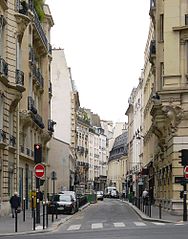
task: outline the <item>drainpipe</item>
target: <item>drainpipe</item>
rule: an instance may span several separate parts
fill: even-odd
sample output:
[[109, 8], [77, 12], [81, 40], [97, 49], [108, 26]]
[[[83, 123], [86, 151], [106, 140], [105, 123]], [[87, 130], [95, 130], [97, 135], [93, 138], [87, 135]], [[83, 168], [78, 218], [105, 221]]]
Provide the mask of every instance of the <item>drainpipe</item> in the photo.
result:
[[16, 162], [16, 191], [19, 192], [19, 163], [20, 165], [19, 160], [19, 135], [20, 127], [19, 123], [20, 125], [19, 112], [19, 107], [20, 109], [19, 104], [18, 102], [17, 109], [17, 131], [16, 135], [17, 133], [16, 139], [17, 137], [16, 155], [17, 155]]

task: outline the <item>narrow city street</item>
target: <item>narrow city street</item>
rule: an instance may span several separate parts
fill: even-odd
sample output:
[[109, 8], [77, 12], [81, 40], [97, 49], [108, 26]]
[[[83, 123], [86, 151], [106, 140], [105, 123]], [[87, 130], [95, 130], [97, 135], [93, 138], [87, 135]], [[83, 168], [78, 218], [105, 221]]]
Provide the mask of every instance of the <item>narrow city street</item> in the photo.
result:
[[[104, 201], [100, 201], [75, 214], [74, 214], [72, 218], [61, 225], [54, 231], [49, 233], [37, 233], [30, 235], [14, 235], [14, 238], [41, 239], [85, 239], [93, 238], [94, 239], [103, 239], [107, 238], [114, 239], [114, 238], [125, 239], [141, 238], [148, 239], [159, 239], [157, 238], [166, 239], [173, 239], [178, 238], [182, 239], [187, 238], [188, 225], [183, 223], [166, 223], [150, 221], [145, 221], [140, 218], [135, 212], [135, 211], [122, 201], [115, 199], [109, 199], [105, 198]], [[8, 239], [13, 237], [7, 236]]]

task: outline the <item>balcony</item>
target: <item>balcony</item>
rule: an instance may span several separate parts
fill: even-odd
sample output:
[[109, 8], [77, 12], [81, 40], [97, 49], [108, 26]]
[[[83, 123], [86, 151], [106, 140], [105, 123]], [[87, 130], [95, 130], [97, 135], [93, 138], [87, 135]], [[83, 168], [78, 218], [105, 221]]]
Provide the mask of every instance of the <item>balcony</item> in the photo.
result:
[[29, 0], [29, 4], [28, 5], [29, 9], [33, 12], [34, 16], [34, 23], [37, 33], [43, 44], [47, 52], [48, 52], [48, 41], [45, 34], [43, 29], [41, 25], [41, 23], [39, 19], [38, 15], [33, 5], [33, 1], [31, 0]]
[[149, 53], [149, 60], [151, 64], [154, 64], [154, 60], [156, 57], [156, 41], [155, 40], [151, 40], [150, 44]]
[[42, 118], [38, 113], [36, 114], [31, 116], [33, 121], [42, 129], [46, 128], [45, 127], [44, 124], [42, 120]]
[[36, 65], [33, 65], [32, 69], [32, 73], [36, 82], [37, 86], [39, 86], [40, 89], [43, 90], [44, 83], [44, 79], [39, 68], [36, 67]]
[[19, 90], [23, 92], [25, 90], [24, 85], [24, 74], [21, 70], [17, 69], [16, 70], [16, 76], [15, 74], [17, 88], [19, 88]]
[[0, 148], [4, 148], [6, 145], [6, 135], [5, 130], [4, 132], [1, 128], [0, 130]]
[[8, 80], [8, 65], [5, 60], [1, 57], [0, 58], [0, 79], [4, 81], [2, 82], [7, 82]]
[[22, 39], [24, 32], [30, 21], [30, 18], [28, 16], [28, 5], [26, 1], [16, 0], [16, 4], [15, 11], [16, 13], [14, 14], [16, 19], [18, 32], [18, 39], [20, 43], [22, 40]]
[[28, 96], [28, 110], [30, 110], [33, 114], [37, 114], [37, 109], [35, 107], [34, 101], [32, 97], [30, 96]]
[[9, 146], [13, 147], [14, 149], [16, 146], [16, 137], [15, 137], [12, 135], [10, 135], [9, 138]]
[[26, 2], [26, 1], [17, 0], [16, 3], [16, 8], [17, 12], [21, 13], [19, 14], [27, 15], [28, 13], [28, 6]]
[[156, 0], [150, 0], [150, 7], [149, 14], [152, 20], [154, 25], [155, 25], [155, 19], [156, 5]]
[[52, 96], [52, 83], [50, 81], [49, 86], [49, 90], [48, 90], [50, 95]]
[[34, 50], [31, 46], [29, 49], [29, 63], [30, 61], [31, 65], [35, 65], [36, 63], [36, 59], [35, 55]]
[[48, 131], [53, 132], [54, 132], [54, 126], [56, 123], [56, 122], [50, 119], [48, 121]]

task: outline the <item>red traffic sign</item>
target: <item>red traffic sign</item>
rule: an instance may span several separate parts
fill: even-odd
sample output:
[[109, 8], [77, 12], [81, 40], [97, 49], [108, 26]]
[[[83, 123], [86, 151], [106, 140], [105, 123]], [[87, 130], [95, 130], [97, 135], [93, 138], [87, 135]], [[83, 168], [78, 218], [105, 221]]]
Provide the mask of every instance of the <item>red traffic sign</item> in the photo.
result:
[[38, 178], [42, 178], [44, 176], [45, 170], [45, 166], [42, 164], [36, 164], [34, 168], [36, 178], [37, 177]]
[[184, 176], [187, 180], [188, 178], [188, 167], [187, 165], [184, 169]]

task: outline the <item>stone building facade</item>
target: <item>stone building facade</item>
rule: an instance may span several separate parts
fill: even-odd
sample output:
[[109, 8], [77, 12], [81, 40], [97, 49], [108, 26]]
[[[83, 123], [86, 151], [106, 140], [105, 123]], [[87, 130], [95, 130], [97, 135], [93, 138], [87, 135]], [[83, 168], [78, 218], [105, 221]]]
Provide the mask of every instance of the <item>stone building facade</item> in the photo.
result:
[[43, 148], [43, 162], [46, 162], [48, 151], [46, 144], [50, 140], [53, 130], [53, 125], [50, 112], [51, 87], [50, 76], [51, 49], [50, 44], [50, 29], [53, 24], [53, 20], [47, 5], [42, 6], [45, 17], [43, 22], [40, 21], [32, 0], [24, 1], [14, 0], [0, 1], [0, 25], [0, 48], [1, 52], [0, 61], [0, 90], [1, 94], [0, 101], [0, 128], [1, 132], [0, 143], [0, 163], [1, 167], [0, 176], [0, 192], [1, 204], [0, 215], [8, 214], [9, 208], [8, 200], [14, 191], [18, 191], [21, 197], [26, 197], [26, 206], [28, 209], [30, 191], [35, 187], [33, 173], [34, 162], [33, 153], [35, 143], [40, 143]]

